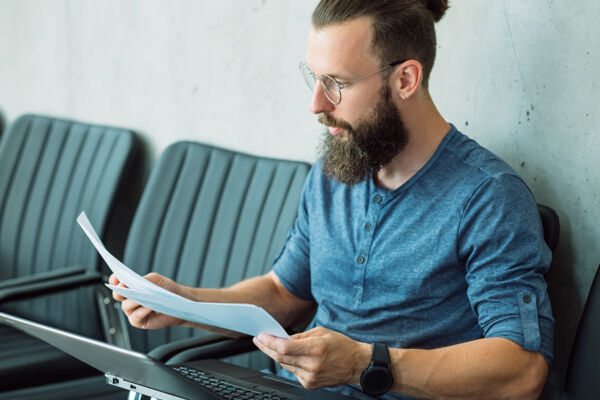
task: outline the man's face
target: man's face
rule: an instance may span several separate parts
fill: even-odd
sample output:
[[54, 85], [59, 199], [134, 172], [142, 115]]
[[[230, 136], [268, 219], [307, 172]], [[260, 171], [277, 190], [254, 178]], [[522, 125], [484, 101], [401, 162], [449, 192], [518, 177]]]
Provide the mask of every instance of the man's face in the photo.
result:
[[[319, 154], [324, 162], [324, 173], [340, 182], [352, 185], [368, 177], [374, 171], [389, 163], [406, 145], [407, 135], [393, 98], [388, 81], [389, 73], [385, 72], [362, 80], [343, 89], [341, 103], [335, 106], [327, 99], [319, 82], [315, 88], [310, 106], [311, 112], [319, 115], [319, 121], [329, 127], [320, 145]], [[319, 30], [311, 29], [309, 36], [307, 50], [307, 64], [317, 76], [327, 74], [343, 84], [370, 73], [380, 68], [380, 62], [372, 53], [370, 47], [371, 38], [370, 19], [360, 18], [351, 21], [326, 27]]]
[[408, 137], [401, 118], [395, 105], [391, 98], [391, 91], [388, 85], [382, 87], [379, 100], [363, 119], [359, 120], [354, 126], [343, 120], [336, 120], [326, 113], [320, 114], [319, 121], [327, 126], [341, 127], [345, 132], [346, 136], [334, 135], [325, 131], [319, 147], [319, 155], [323, 161], [323, 170], [326, 175], [344, 184], [353, 185], [367, 178], [387, 164], [403, 149], [407, 142]]

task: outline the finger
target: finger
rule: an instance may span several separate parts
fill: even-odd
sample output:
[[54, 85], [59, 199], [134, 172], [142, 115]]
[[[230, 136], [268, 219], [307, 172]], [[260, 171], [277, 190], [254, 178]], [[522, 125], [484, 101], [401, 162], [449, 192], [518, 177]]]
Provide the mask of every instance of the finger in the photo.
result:
[[299, 380], [303, 380], [304, 371], [300, 368], [293, 365], [288, 364], [284, 363], [280, 363], [281, 367], [285, 369], [295, 375]]
[[[114, 286], [118, 286], [120, 282], [119, 281], [115, 274], [111, 274], [109, 278], [109, 284]], [[123, 301], [125, 298], [121, 295], [117, 293], [114, 291], [112, 291], [112, 297], [117, 301]]]
[[115, 274], [111, 274], [109, 278], [109, 284], [114, 285], [112, 286], [117, 286], [119, 283], [119, 281], [116, 275]]
[[[253, 340], [254, 343], [261, 351], [274, 360], [280, 363], [284, 361], [284, 360], [284, 356], [273, 349], [267, 346], [256, 337], [254, 337]], [[291, 361], [289, 360], [285, 360], [289, 363], [291, 363]]]
[[305, 331], [303, 332], [297, 333], [291, 336], [292, 339], [297, 340], [305, 339], [311, 337], [312, 337], [311, 331]]
[[309, 338], [320, 337], [324, 336], [325, 335], [332, 331], [330, 331], [325, 328], [318, 326], [320, 327], [315, 327], [309, 330], [292, 335], [292, 339], [296, 339], [296, 340]]
[[304, 355], [309, 354], [309, 350], [307, 343], [300, 341], [283, 339], [265, 333], [261, 333], [257, 336], [257, 340], [267, 347], [281, 354], [286, 355]]
[[[114, 274], [112, 274], [109, 278], [109, 284], [110, 284], [114, 286], [127, 287], [122, 283], [119, 281], [118, 277]], [[113, 299], [120, 302], [121, 302], [127, 299], [125, 297], [118, 293], [114, 291], [113, 290], [112, 295]]]
[[305, 388], [310, 389], [315, 389], [323, 386], [320, 385], [312, 379], [312, 375], [303, 369], [292, 365], [281, 363], [282, 368], [283, 368], [295, 375], [301, 385]]
[[129, 319], [132, 324], [137, 327], [146, 327], [146, 324], [150, 318], [150, 315], [155, 313], [154, 311], [148, 308], [144, 307], [138, 307], [129, 315]]
[[145, 275], [144, 278], [149, 281], [153, 283], [170, 291], [173, 291], [174, 281], [159, 274], [154, 272], [152, 272]]
[[301, 368], [302, 364], [306, 362], [306, 358], [303, 356], [284, 354], [268, 346], [263, 343], [255, 336], [253, 339], [254, 344], [264, 353], [271, 358], [277, 362], [282, 363]]
[[121, 304], [121, 308], [123, 312], [129, 316], [132, 313], [138, 308], [142, 306], [138, 303], [134, 301], [129, 299], [125, 299]]
[[[127, 298], [120, 294], [115, 291], [112, 291], [112, 295], [115, 300], [119, 302], [123, 302], [123, 301], [127, 300]], [[123, 284], [119, 284], [120, 287]]]
[[153, 283], [169, 291], [180, 295], [184, 297], [188, 297], [185, 292], [184, 287], [178, 284], [174, 281], [155, 272], [150, 273], [145, 275], [144, 278]]
[[128, 299], [118, 293], [114, 291], [113, 290], [112, 295], [113, 299], [119, 302], [123, 302], [124, 301]]

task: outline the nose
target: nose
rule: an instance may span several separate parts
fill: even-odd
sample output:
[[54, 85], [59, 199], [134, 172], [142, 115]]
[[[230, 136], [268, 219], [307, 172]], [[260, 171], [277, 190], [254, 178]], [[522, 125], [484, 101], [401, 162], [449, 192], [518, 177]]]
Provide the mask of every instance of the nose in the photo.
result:
[[309, 105], [309, 110], [314, 114], [319, 114], [325, 112], [331, 112], [335, 107], [335, 105], [329, 101], [329, 100], [326, 96], [323, 88], [319, 81], [317, 81], [314, 88], [310, 104]]

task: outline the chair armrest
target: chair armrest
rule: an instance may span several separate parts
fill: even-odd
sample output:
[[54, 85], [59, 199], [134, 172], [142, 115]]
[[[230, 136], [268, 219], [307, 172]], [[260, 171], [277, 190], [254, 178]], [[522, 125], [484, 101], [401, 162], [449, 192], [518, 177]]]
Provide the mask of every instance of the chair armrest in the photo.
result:
[[73, 266], [32, 274], [11, 279], [7, 279], [0, 281], [0, 290], [32, 283], [45, 281], [85, 273], [87, 269], [77, 266]]
[[[238, 338], [231, 338], [216, 334], [211, 334], [201, 337], [196, 337], [183, 339], [161, 345], [157, 347], [148, 353], [150, 357], [161, 362], [171, 364], [211, 358], [223, 358], [258, 350], [254, 344], [251, 336], [245, 336]], [[297, 332], [288, 329], [288, 333], [291, 335]]]
[[[0, 287], [0, 304], [10, 300], [19, 300], [57, 292], [85, 285], [102, 283], [102, 276], [100, 272], [89, 270], [84, 270], [85, 272], [67, 274], [53, 278], [48, 278], [39, 280], [32, 277], [29, 282], [24, 279], [22, 284], [17, 285], [13, 284]], [[21, 278], [16, 278], [13, 283]]]
[[257, 349], [252, 340], [252, 337], [248, 336], [240, 338], [232, 339], [223, 337], [223, 340], [216, 341], [197, 347], [192, 347], [177, 353], [166, 362], [169, 364], [174, 364], [203, 359], [215, 359], [228, 357], [253, 351]]
[[183, 351], [193, 348], [209, 345], [218, 342], [230, 340], [227, 337], [216, 334], [209, 334], [204, 336], [187, 338], [160, 345], [149, 352], [148, 355], [154, 359], [165, 362], [175, 355]]

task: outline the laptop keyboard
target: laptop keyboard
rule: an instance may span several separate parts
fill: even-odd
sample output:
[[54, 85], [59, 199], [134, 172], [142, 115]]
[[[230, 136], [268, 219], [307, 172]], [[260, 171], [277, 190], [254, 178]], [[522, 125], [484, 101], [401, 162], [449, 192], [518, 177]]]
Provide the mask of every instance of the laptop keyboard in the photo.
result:
[[241, 400], [252, 399], [285, 400], [289, 398], [282, 396], [274, 391], [262, 391], [255, 386], [251, 389], [234, 384], [225, 380], [219, 379], [206, 372], [190, 367], [179, 366], [172, 369], [204, 387], [225, 399], [239, 399]]

